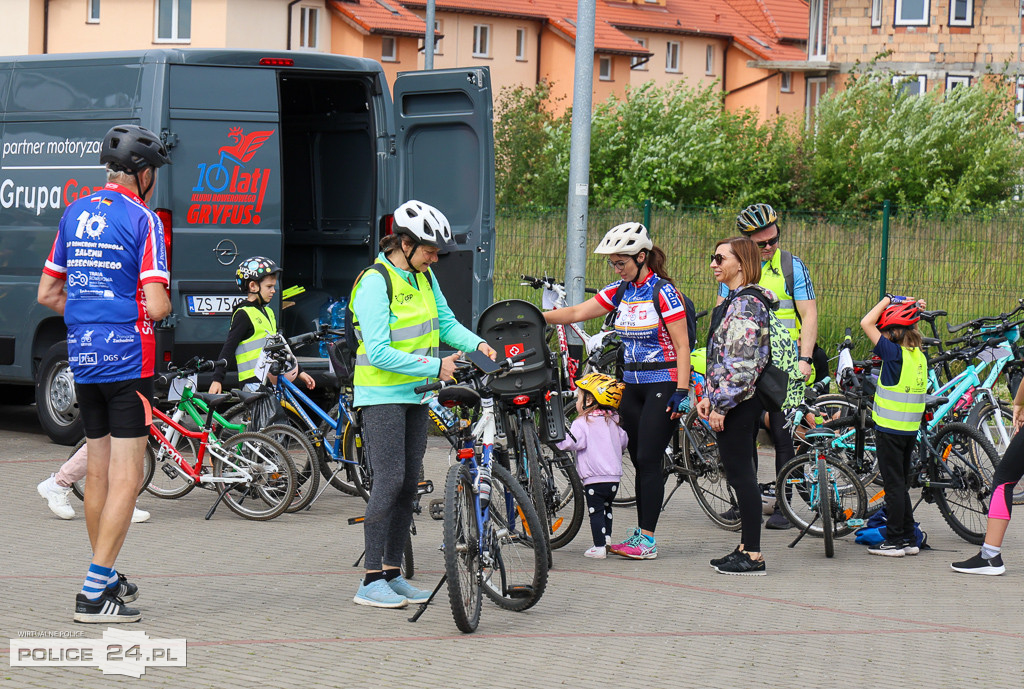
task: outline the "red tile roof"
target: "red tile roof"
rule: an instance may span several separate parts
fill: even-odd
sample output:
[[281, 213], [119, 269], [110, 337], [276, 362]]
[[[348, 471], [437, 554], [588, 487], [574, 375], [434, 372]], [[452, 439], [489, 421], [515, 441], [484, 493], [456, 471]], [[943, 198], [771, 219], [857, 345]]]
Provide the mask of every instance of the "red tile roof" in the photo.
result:
[[342, 15], [355, 25], [372, 34], [402, 35], [423, 37], [425, 33], [425, 24], [423, 20], [405, 7], [397, 0], [329, 0], [328, 7]]
[[805, 0], [762, 0], [765, 7], [779, 29], [783, 40], [807, 41], [809, 32], [809, 6]]

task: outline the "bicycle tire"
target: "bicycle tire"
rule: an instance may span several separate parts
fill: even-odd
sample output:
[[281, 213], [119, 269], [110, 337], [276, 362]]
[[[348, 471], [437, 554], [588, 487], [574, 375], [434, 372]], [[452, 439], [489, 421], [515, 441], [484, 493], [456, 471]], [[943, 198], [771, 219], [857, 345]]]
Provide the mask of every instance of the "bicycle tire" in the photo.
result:
[[403, 553], [402, 561], [400, 567], [403, 577], [407, 579], [412, 579], [415, 575], [415, 563], [412, 545], [412, 535], [411, 533], [409, 539], [406, 543]]
[[[152, 478], [146, 488], [147, 492], [158, 498], [165, 499], [176, 499], [184, 496], [191, 492], [196, 486], [184, 473], [171, 456], [167, 448], [151, 434], [148, 441], [147, 445], [153, 449], [156, 465]], [[184, 461], [194, 466], [198, 455], [198, 441], [180, 434], [173, 447], [182, 455]], [[161, 424], [165, 438], [168, 432], [168, 427], [154, 418], [154, 424]], [[186, 426], [183, 419], [182, 425]]]
[[995, 449], [980, 431], [962, 423], [950, 423], [942, 427], [931, 444], [937, 455], [929, 451], [927, 470], [931, 481], [940, 483], [951, 482], [957, 485], [949, 488], [931, 487], [936, 506], [953, 532], [966, 541], [975, 545], [981, 545], [984, 541], [990, 497], [992, 492], [991, 476], [987, 476], [975, 457], [979, 449], [987, 455], [991, 467], [999, 462]]
[[849, 399], [845, 394], [838, 393], [819, 395], [810, 406], [827, 417], [825, 421], [851, 416], [856, 413], [857, 408], [857, 404]]
[[481, 608], [481, 591], [479, 538], [472, 478], [468, 469], [462, 463], [450, 466], [446, 477], [443, 534], [444, 561], [450, 607], [457, 628], [464, 633], [473, 633], [479, 624]]
[[[295, 488], [295, 468], [286, 450], [270, 437], [262, 433], [247, 431], [235, 435], [224, 442], [223, 449], [231, 455], [234, 462], [254, 475], [252, 480], [237, 484], [215, 483], [217, 491], [224, 496], [223, 502], [236, 514], [245, 518], [258, 521], [273, 519], [283, 513], [291, 503]], [[214, 477], [228, 477], [236, 471], [215, 455], [212, 459], [212, 472]]]
[[[330, 424], [323, 422], [318, 426], [323, 438], [323, 445], [319, 448], [321, 452], [321, 474], [337, 490], [348, 495], [360, 495], [365, 499], [369, 498], [358, 487], [351, 463], [342, 463], [331, 457], [327, 449], [334, 447], [336, 431]], [[342, 433], [341, 450], [343, 459], [350, 460], [346, 434], [349, 430], [350, 422], [346, 421]], [[338, 405], [334, 404], [327, 414], [334, 419], [338, 419]], [[358, 450], [361, 454], [361, 444]]]
[[525, 477], [528, 492], [543, 526], [545, 544], [550, 550], [551, 522], [546, 503], [543, 474], [541, 468], [541, 442], [532, 418], [527, 418], [520, 428], [522, 448], [525, 455], [526, 468]]
[[729, 484], [719, 455], [716, 435], [699, 417], [694, 408], [684, 417], [679, 430], [683, 434], [682, 445], [683, 460], [691, 488], [702, 511], [717, 527], [730, 531], [738, 531], [741, 527], [741, 519], [737, 516], [734, 520], [722, 515], [734, 508], [738, 516], [738, 500]]
[[349, 423], [343, 431], [343, 439], [344, 455], [347, 459], [354, 457], [356, 461], [352, 463], [346, 463], [346, 471], [351, 484], [355, 489], [358, 496], [362, 497], [364, 501], [368, 502], [373, 483], [372, 472], [361, 431], [361, 427], [355, 424]]
[[[818, 513], [817, 501], [812, 501], [810, 486], [817, 484], [817, 454], [801, 454], [788, 461], [778, 473], [776, 485], [776, 501], [783, 514], [799, 529], [807, 528]], [[829, 451], [824, 454], [824, 461], [829, 472], [829, 481], [833, 487], [830, 502], [834, 537], [841, 537], [850, 533], [857, 527], [849, 525], [849, 519], [863, 519], [868, 503], [865, 488], [855, 473]], [[817, 537], [824, 536], [820, 520], [809, 527], [808, 532]], [[838, 501], [833, 503], [838, 493]]]
[[821, 520], [825, 554], [827, 558], [832, 558], [834, 554], [834, 541], [835, 535], [833, 523], [833, 508], [832, 487], [829, 480], [829, 471], [823, 455], [818, 457], [816, 462], [817, 472], [817, 482], [819, 513]]
[[577, 535], [583, 522], [585, 511], [584, 487], [576, 469], [574, 456], [570, 453], [553, 450], [544, 444], [541, 449], [541, 476], [543, 480], [544, 495], [551, 525], [550, 538], [552, 549], [558, 549], [570, 543]]
[[293, 513], [306, 508], [317, 494], [320, 480], [320, 468], [319, 455], [303, 432], [287, 424], [274, 424], [260, 430], [280, 444], [288, 454], [295, 468], [295, 486], [293, 498], [285, 512]]
[[[143, 478], [140, 489], [138, 494], [141, 495], [147, 488], [153, 477], [156, 461], [152, 448], [147, 443], [145, 455]], [[84, 493], [86, 481], [86, 477], [84, 475], [80, 480], [76, 481], [71, 484], [72, 492], [80, 499], [84, 501]], [[84, 438], [75, 445], [68, 457], [69, 459], [86, 443], [86, 439]]]
[[[1012, 419], [1012, 410], [1008, 404], [999, 400], [998, 413], [996, 407], [989, 403], [976, 404], [972, 406], [966, 422], [968, 426], [978, 429], [994, 447], [997, 455], [1001, 458], [1005, 453], [1010, 440], [1014, 434]], [[1019, 505], [1024, 504], [1024, 482], [1018, 482], [1014, 488], [1013, 499], [1013, 505]]]
[[527, 492], [508, 470], [492, 462], [491, 469], [492, 488], [488, 523], [488, 542], [492, 552], [493, 563], [482, 568], [481, 581], [483, 593], [498, 606], [509, 611], [518, 612], [528, 609], [538, 602], [546, 589], [549, 566], [547, 546], [543, 539], [534, 537], [544, 529]]

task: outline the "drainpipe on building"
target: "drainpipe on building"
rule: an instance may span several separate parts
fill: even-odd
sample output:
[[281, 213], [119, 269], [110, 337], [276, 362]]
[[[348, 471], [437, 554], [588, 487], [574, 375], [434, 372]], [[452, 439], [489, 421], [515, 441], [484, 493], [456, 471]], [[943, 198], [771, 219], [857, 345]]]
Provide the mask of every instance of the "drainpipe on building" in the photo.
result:
[[539, 84], [541, 80], [541, 51], [543, 31], [547, 20], [543, 19], [539, 22], [539, 26], [537, 38], [536, 59], [536, 71], [535, 84]]
[[42, 45], [42, 54], [47, 54], [48, 50], [48, 20], [50, 0], [44, 0], [43, 28]]
[[726, 44], [723, 51], [722, 70], [722, 82], [723, 104], [724, 107], [724, 97], [728, 94], [726, 82], [727, 74], [727, 67], [728, 63], [727, 60], [729, 49], [732, 44], [731, 38]]
[[293, 6], [301, 0], [291, 0], [287, 7], [287, 29], [286, 50], [292, 50], [292, 37], [293, 15]]
[[424, 70], [432, 70], [434, 61], [434, 37], [435, 15], [435, 0], [427, 0], [426, 13], [424, 43]]

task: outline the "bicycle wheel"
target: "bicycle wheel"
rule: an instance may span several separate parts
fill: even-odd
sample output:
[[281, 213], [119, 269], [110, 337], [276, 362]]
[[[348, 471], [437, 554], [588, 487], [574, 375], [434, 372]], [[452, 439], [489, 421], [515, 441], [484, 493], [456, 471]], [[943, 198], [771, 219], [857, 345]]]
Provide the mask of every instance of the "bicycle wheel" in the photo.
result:
[[[816, 454], [802, 454], [787, 462], [778, 475], [776, 486], [776, 499], [781, 511], [797, 528], [804, 529], [810, 524], [809, 533], [819, 537], [823, 536], [822, 517], [817, 518], [822, 505], [821, 495], [818, 483], [818, 458]], [[829, 452], [823, 456], [830, 486], [829, 501], [825, 504], [829, 509], [832, 525], [832, 532], [835, 537], [847, 535], [857, 527], [849, 525], [849, 519], [863, 519], [868, 504], [865, 489], [855, 473]]]
[[291, 513], [306, 508], [318, 492], [320, 477], [320, 466], [318, 454], [304, 433], [286, 424], [275, 424], [260, 430], [276, 441], [285, 449], [295, 468], [295, 491], [292, 501], [286, 511]]
[[575, 457], [570, 453], [554, 450], [543, 444], [540, 466], [544, 498], [551, 524], [550, 537], [552, 550], [560, 548], [571, 542], [579, 532], [586, 512], [585, 505], [584, 488], [575, 466]]
[[834, 420], [854, 415], [857, 409], [857, 404], [849, 399], [845, 394], [829, 394], [819, 395], [813, 402], [812, 406], [821, 416], [825, 417], [824, 421]]
[[[335, 447], [337, 432], [333, 426], [324, 422], [319, 425], [319, 429], [323, 436], [323, 444], [320, 448], [320, 467], [321, 473], [325, 479], [329, 480], [331, 486], [345, 494], [352, 495], [361, 495], [364, 499], [368, 499], [368, 491], [365, 496], [359, 489], [354, 474], [353, 465], [339, 461], [331, 456], [327, 449]], [[354, 458], [350, 455], [348, 434], [352, 425], [348, 422], [344, 422], [341, 445], [342, 456], [349, 460]], [[336, 403], [327, 414], [333, 419], [338, 419], [338, 406]], [[360, 437], [360, 443], [352, 448], [361, 454], [362, 450]], [[354, 427], [354, 432], [358, 432], [358, 427]]]
[[[1012, 419], [1012, 411], [1009, 405], [1001, 401], [997, 407], [989, 403], [976, 404], [972, 407], [967, 420], [967, 425], [980, 431], [993, 446], [1000, 459], [1005, 453], [1009, 443], [1014, 434]], [[1014, 489], [1013, 504], [1017, 505], [1024, 504], [1024, 482], [1018, 482]], [[981, 457], [975, 456], [976, 461]]]
[[[943, 426], [931, 444], [936, 454], [929, 453], [928, 474], [931, 481], [949, 487], [930, 486], [937, 507], [950, 528], [959, 536], [968, 542], [977, 545], [983, 544], [986, 529], [989, 500], [992, 492], [991, 469], [999, 461], [995, 449], [980, 431], [961, 423], [951, 423]], [[980, 462], [976, 458], [979, 451], [988, 456]]]
[[403, 557], [400, 566], [402, 576], [407, 579], [412, 579], [415, 575], [415, 564], [412, 545], [411, 533], [410, 538], [407, 542], [403, 553]]
[[829, 472], [823, 454], [817, 457], [816, 472], [819, 512], [821, 520], [822, 532], [826, 557], [830, 558], [834, 556], [834, 543], [833, 506], [832, 487], [829, 480]]
[[548, 576], [548, 552], [544, 540], [536, 537], [542, 530], [541, 522], [526, 491], [506, 469], [492, 462], [491, 471], [492, 489], [485, 535], [489, 558], [485, 558], [482, 564], [482, 589], [485, 595], [501, 608], [516, 612], [525, 610], [536, 604], [544, 593]]
[[856, 429], [856, 416], [849, 416], [825, 422], [822, 426], [836, 431], [837, 437], [843, 439], [838, 442], [833, 442], [831, 449], [835, 456], [846, 464], [859, 478], [865, 487], [878, 480], [880, 473], [875, 447], [874, 427], [864, 430], [864, 449], [860, 458], [856, 455], [854, 433]]
[[[729, 486], [719, 455], [716, 435], [706, 423], [699, 418], [695, 408], [685, 416], [679, 430], [683, 434], [682, 445], [683, 461], [691, 487], [701, 509], [716, 526], [729, 531], [738, 531], [741, 526], [737, 501], [734, 493]], [[731, 518], [730, 509], [735, 516]]]
[[519, 463], [521, 470], [525, 460], [525, 472], [519, 477], [521, 483], [525, 478], [525, 485], [543, 526], [545, 544], [550, 550], [551, 516], [548, 512], [544, 486], [544, 479], [541, 468], [541, 443], [532, 419], [526, 419], [520, 430], [521, 435], [520, 440], [522, 450], [525, 456], [521, 458]]
[[619, 488], [613, 501], [613, 505], [622, 507], [633, 506], [636, 502], [636, 470], [628, 453], [623, 453], [622, 462], [622, 474], [619, 484]]
[[[152, 448], [147, 444], [144, 461], [143, 474], [142, 482], [139, 491], [140, 496], [145, 491], [153, 477], [156, 461]], [[86, 478], [84, 475], [80, 480], [76, 481], [71, 484], [72, 491], [79, 499], [84, 500], [84, 494], [86, 482]], [[69, 459], [82, 447], [87, 443], [84, 437], [73, 449], [69, 455]]]
[[346, 463], [346, 471], [350, 482], [358, 495], [368, 502], [373, 483], [372, 470], [361, 433], [361, 426], [349, 423], [343, 431], [343, 439], [344, 455], [347, 460], [355, 459], [355, 463]]
[[457, 627], [464, 633], [472, 633], [478, 626], [481, 607], [481, 589], [479, 535], [472, 478], [468, 469], [460, 463], [449, 467], [446, 479], [443, 530], [443, 543], [445, 570], [450, 607]]
[[287, 451], [269, 436], [258, 432], [243, 432], [229, 438], [219, 450], [224, 453], [224, 457], [214, 454], [212, 461], [212, 473], [215, 478], [239, 478], [248, 473], [249, 479], [235, 483], [216, 483], [217, 492], [225, 494], [224, 501], [233, 512], [245, 518], [255, 520], [268, 520], [276, 517], [287, 509], [294, 495], [296, 470]]
[[[154, 452], [156, 468], [146, 489], [150, 494], [162, 499], [175, 499], [183, 496], [192, 491], [195, 485], [177, 465], [168, 447], [158, 441], [151, 435], [147, 444]], [[195, 466], [199, 445], [198, 441], [178, 433], [159, 420], [154, 420], [154, 423], [166, 437], [172, 432], [178, 436], [174, 444], [174, 448], [181, 456], [185, 463]]]

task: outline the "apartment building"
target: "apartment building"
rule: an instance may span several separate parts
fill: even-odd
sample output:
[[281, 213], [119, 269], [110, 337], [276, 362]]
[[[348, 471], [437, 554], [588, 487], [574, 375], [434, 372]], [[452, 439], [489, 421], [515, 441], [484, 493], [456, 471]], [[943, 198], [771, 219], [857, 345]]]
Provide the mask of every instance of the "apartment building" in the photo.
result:
[[[0, 53], [73, 52], [144, 48], [156, 45], [278, 50], [311, 50], [368, 57], [381, 61], [389, 80], [399, 71], [423, 69], [426, 0], [4, 0], [14, 5], [13, 20], [0, 28]], [[691, 86], [714, 83], [726, 93], [726, 108], [756, 108], [762, 120], [779, 114], [799, 116], [805, 104], [804, 73], [783, 67], [807, 61], [807, 3], [800, 0], [596, 0], [596, 13], [593, 99], [598, 103], [612, 95], [625, 96], [626, 88], [651, 81], [663, 86], [683, 80]], [[496, 94], [506, 87], [551, 82], [558, 109], [571, 105], [576, 33], [576, 0], [436, 0], [434, 68], [489, 65]]]

